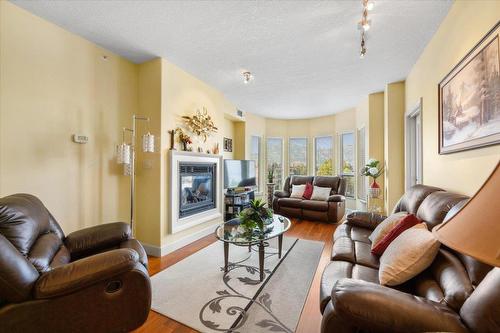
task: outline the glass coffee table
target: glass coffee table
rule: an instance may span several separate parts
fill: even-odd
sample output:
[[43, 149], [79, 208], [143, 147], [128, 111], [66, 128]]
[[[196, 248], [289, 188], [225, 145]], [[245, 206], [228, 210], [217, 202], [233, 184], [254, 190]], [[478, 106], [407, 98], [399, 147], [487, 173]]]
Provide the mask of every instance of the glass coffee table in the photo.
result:
[[232, 219], [218, 226], [215, 232], [217, 238], [224, 243], [224, 271], [228, 272], [229, 244], [232, 244], [238, 246], [248, 246], [250, 252], [253, 245], [258, 245], [259, 259], [260, 281], [263, 281], [264, 275], [264, 251], [265, 247], [269, 246], [268, 240], [278, 237], [278, 257], [281, 258], [282, 252], [283, 234], [291, 227], [291, 222], [288, 218], [275, 214], [273, 216], [272, 222], [266, 225], [265, 228], [266, 232], [263, 233], [259, 232], [250, 233], [240, 225], [240, 221], [238, 218]]

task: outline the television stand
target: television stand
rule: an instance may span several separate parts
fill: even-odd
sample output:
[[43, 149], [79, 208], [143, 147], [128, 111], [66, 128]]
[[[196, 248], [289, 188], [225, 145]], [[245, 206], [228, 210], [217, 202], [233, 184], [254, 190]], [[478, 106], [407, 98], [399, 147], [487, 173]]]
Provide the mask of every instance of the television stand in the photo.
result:
[[244, 209], [250, 207], [250, 201], [255, 199], [255, 190], [246, 190], [241, 192], [231, 191], [226, 192], [224, 196], [225, 208], [224, 221], [227, 221], [231, 219], [236, 218], [239, 213]]

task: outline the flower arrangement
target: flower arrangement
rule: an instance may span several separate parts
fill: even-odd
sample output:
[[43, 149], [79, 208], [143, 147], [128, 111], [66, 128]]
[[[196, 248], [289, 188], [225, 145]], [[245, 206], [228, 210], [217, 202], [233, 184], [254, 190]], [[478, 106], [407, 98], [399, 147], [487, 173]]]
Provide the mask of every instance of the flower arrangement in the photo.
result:
[[179, 128], [176, 128], [175, 132], [178, 133], [179, 140], [182, 144], [184, 152], [188, 150], [188, 145], [191, 144], [192, 144], [192, 140], [190, 136], [183, 131], [183, 129], [178, 127]]
[[189, 128], [195, 135], [203, 137], [205, 143], [208, 137], [219, 129], [215, 125], [210, 115], [208, 115], [207, 109], [203, 106], [203, 111], [197, 110], [196, 114], [192, 116], [183, 116], [182, 118], [185, 120], [186, 124]]
[[250, 207], [244, 209], [238, 216], [240, 220], [240, 225], [249, 233], [253, 233], [257, 227], [262, 234], [267, 220], [273, 217], [272, 210], [266, 207], [266, 202], [260, 199], [255, 199], [250, 202]]
[[380, 194], [380, 187], [376, 181], [377, 178], [383, 174], [384, 169], [385, 168], [380, 166], [380, 161], [379, 161], [375, 159], [369, 159], [367, 163], [361, 170], [361, 174], [365, 176], [368, 176], [373, 178], [373, 182], [370, 186], [369, 193], [371, 198], [377, 198]]

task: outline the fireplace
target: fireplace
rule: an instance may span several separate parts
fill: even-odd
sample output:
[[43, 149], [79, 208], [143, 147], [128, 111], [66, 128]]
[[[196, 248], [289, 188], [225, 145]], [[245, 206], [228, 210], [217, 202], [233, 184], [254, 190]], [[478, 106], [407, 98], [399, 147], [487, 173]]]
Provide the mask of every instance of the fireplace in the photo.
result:
[[[198, 225], [208, 222], [216, 223], [223, 220], [223, 189], [222, 182], [223, 178], [222, 169], [222, 155], [216, 155], [172, 150], [169, 152], [170, 158], [170, 190], [168, 212], [169, 210], [169, 232], [173, 234]], [[207, 226], [206, 230], [211, 230], [212, 226]]]
[[216, 204], [217, 195], [215, 191], [217, 178], [216, 164], [214, 163], [188, 162], [181, 162], [179, 165], [179, 199], [179, 218], [183, 218], [191, 215], [196, 214], [215, 208]]

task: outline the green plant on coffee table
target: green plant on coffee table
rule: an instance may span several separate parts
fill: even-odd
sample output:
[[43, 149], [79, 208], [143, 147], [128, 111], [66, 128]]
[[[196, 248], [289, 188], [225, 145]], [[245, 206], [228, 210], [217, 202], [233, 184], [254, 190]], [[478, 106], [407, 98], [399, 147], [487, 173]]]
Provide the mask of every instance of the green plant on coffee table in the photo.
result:
[[271, 209], [266, 207], [266, 202], [260, 199], [255, 199], [250, 202], [250, 207], [243, 210], [241, 212], [238, 216], [240, 220], [240, 225], [244, 228], [246, 233], [252, 234], [255, 229], [258, 228], [260, 232], [264, 232], [265, 222], [273, 216]]

